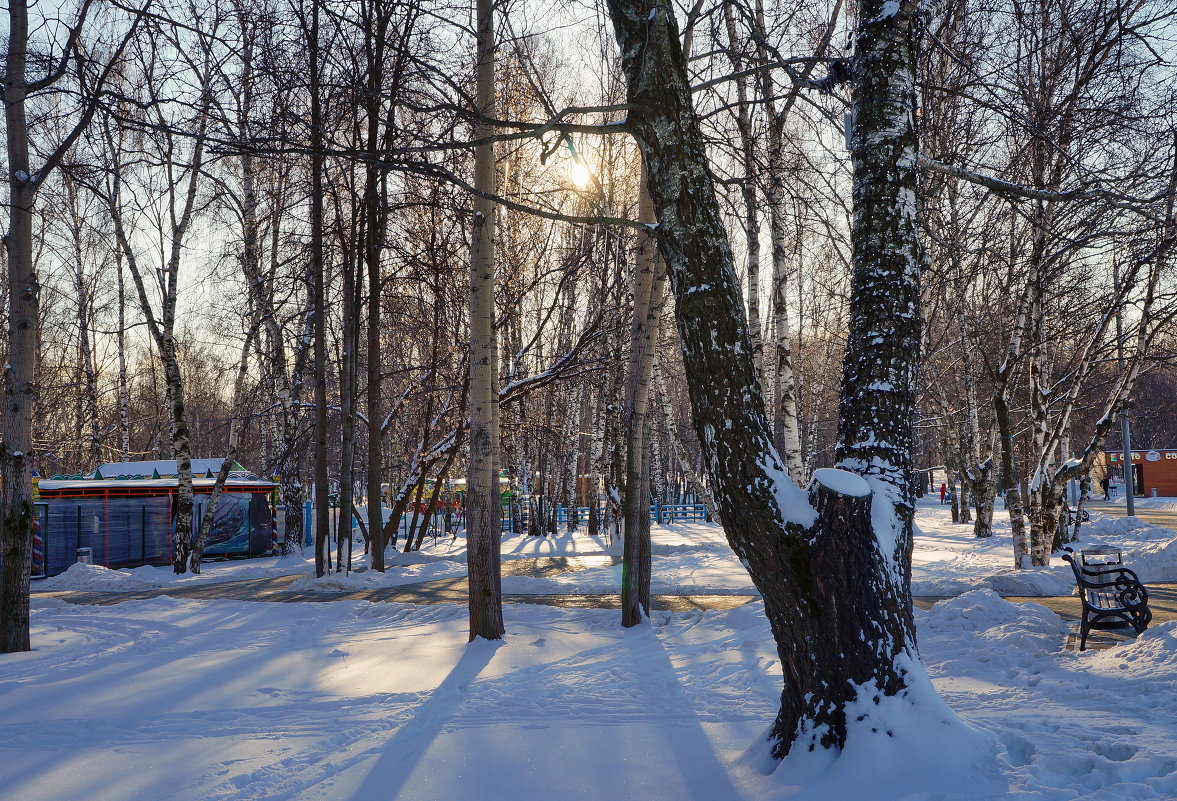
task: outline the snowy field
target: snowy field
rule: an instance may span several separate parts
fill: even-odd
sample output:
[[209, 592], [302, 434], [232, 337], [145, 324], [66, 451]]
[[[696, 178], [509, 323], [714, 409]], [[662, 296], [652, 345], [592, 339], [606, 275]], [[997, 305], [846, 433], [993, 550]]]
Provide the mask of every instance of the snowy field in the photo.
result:
[[[1138, 639], [1104, 651], [1070, 652], [1062, 648], [1069, 627], [1043, 606], [1007, 603], [994, 593], [1011, 561], [1008, 526], [980, 545], [939, 506], [923, 506], [915, 558], [916, 587], [967, 592], [917, 615], [922, 657], [947, 709], [924, 697], [917, 712], [890, 719], [891, 737], [856, 729], [846, 750], [833, 763], [810, 754], [796, 755], [768, 775], [760, 744], [780, 698], [780, 670], [759, 602], [725, 612], [655, 613], [650, 625], [623, 631], [616, 612], [508, 604], [506, 642], [466, 644], [465, 608], [351, 601], [280, 604], [159, 598], [104, 607], [72, 606], [45, 595], [34, 596], [32, 653], [0, 657], [0, 798], [27, 801], [379, 800], [646, 801], [969, 799], [1177, 800], [1177, 622], [1155, 626]], [[751, 586], [711, 525], [655, 528], [654, 591], [749, 592]], [[604, 544], [585, 537], [507, 540], [508, 556], [581, 555], [588, 569], [550, 579], [504, 578], [507, 592], [613, 591], [620, 573], [603, 557]], [[1172, 580], [1174, 532], [1096, 516], [1086, 545], [1115, 542], [1147, 581]], [[465, 572], [460, 542], [429, 544], [382, 580], [355, 575], [354, 580], [421, 581]], [[209, 566], [189, 583], [308, 572], [306, 563], [257, 560]], [[90, 568], [37, 584], [45, 589], [69, 589], [73, 583], [174, 581], [167, 570], [110, 571]], [[1056, 565], [1026, 581], [1042, 591], [1063, 574]]]

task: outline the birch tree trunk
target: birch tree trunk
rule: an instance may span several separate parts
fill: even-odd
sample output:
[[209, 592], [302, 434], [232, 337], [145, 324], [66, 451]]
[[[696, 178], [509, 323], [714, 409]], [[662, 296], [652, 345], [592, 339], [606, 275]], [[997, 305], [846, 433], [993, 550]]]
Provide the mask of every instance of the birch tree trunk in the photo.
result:
[[212, 528], [216, 510], [225, 484], [236, 458], [242, 421], [244, 388], [248, 372], [250, 350], [257, 332], [256, 326], [251, 326], [243, 345], [235, 377], [230, 410], [230, 425], [226, 454], [214, 480], [202, 518], [198, 533], [194, 540], [190, 558], [190, 571], [194, 574], [200, 574], [204, 547], [208, 534]]
[[732, 3], [723, 3], [724, 20], [728, 39], [728, 54], [734, 76], [736, 91], [736, 120], [740, 143], [741, 166], [743, 174], [741, 193], [744, 215], [742, 221], [746, 252], [745, 266], [747, 289], [748, 327], [758, 376], [764, 377], [763, 337], [761, 326], [760, 303], [760, 219], [755, 177], [759, 169], [752, 127], [747, 77], [744, 73], [744, 60], [741, 55], [742, 43], [735, 24]]
[[32, 444], [32, 417], [37, 398], [34, 370], [38, 348], [37, 333], [40, 319], [39, 284], [34, 262], [33, 241], [34, 202], [37, 185], [30, 166], [29, 139], [25, 109], [29, 28], [26, 2], [15, 0], [8, 7], [9, 32], [2, 84], [5, 115], [9, 199], [8, 230], [4, 238], [8, 277], [8, 359], [4, 369], [4, 406], [0, 430], [4, 439], [0, 444], [0, 504], [2, 544], [0, 583], [0, 651], [7, 653], [31, 650], [29, 631], [29, 594], [34, 522], [29, 461]]
[[1002, 483], [1005, 491], [1005, 505], [1011, 522], [1014, 562], [1016, 568], [1029, 568], [1029, 540], [1019, 474], [1015, 465], [1015, 454], [1008, 388], [1002, 388], [995, 394], [994, 403], [1000, 441]]
[[1032, 292], [1031, 282], [1027, 282], [1020, 297], [1010, 339], [1003, 362], [995, 375], [993, 401], [999, 439], [1001, 464], [1000, 474], [1005, 493], [1005, 504], [1011, 523], [1014, 563], [1015, 568], [1029, 568], [1029, 543], [1021, 484], [1021, 474], [1017, 468], [1011, 405], [1012, 387], [1014, 372], [1023, 356], [1023, 343], [1026, 331], [1029, 304]]
[[326, 271], [324, 247], [324, 187], [323, 174], [325, 167], [323, 118], [321, 105], [320, 60], [320, 0], [311, 0], [311, 18], [307, 38], [309, 57], [310, 127], [311, 151], [309, 161], [311, 176], [310, 217], [310, 251], [311, 304], [313, 308], [315, 429], [314, 466], [314, 538], [316, 575], [321, 578], [329, 569], [330, 529], [329, 491], [327, 466], [328, 452], [326, 373], [326, 324], [325, 293]]
[[[469, 604], [469, 638], [502, 639], [505, 632], [501, 606], [500, 502], [497, 472], [499, 438], [496, 423], [498, 364], [495, 327], [494, 289], [495, 285], [494, 240], [495, 204], [483, 197], [473, 197], [474, 218], [470, 252], [469, 357], [470, 387], [470, 448], [468, 469], [467, 520]], [[477, 113], [487, 117], [495, 117], [494, 21], [492, 0], [477, 0]], [[474, 188], [492, 194], [496, 186], [494, 144], [486, 143], [475, 147]], [[489, 125], [478, 121], [472, 128], [475, 141], [494, 133]]]
[[[645, 456], [650, 378], [655, 357], [654, 338], [660, 316], [660, 299], [665, 276], [663, 262], [655, 254], [656, 242], [652, 235], [640, 231], [634, 261], [634, 299], [630, 330], [631, 347], [627, 368], [623, 413], [626, 440], [625, 471], [622, 500], [623, 567], [621, 588], [622, 626], [629, 627], [636, 625], [649, 613], [650, 602], [649, 593], [651, 562], [649, 504], [649, 471]], [[638, 217], [639, 222], [654, 223], [653, 203], [646, 185], [646, 171], [644, 167], [639, 190]], [[643, 596], [641, 586], [647, 589]]]

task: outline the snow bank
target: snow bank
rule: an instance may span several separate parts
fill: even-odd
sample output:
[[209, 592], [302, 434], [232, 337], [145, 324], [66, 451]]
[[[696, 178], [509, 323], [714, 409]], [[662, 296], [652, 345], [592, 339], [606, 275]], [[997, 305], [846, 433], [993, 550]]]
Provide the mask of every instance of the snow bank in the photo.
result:
[[1110, 649], [1094, 652], [1089, 660], [1091, 669], [1113, 678], [1136, 679], [1158, 682], [1177, 683], [1177, 621], [1170, 621], [1148, 629], [1136, 638]]
[[937, 603], [927, 612], [916, 611], [919, 632], [931, 632], [941, 646], [969, 648], [977, 658], [979, 664], [996, 660], [1000, 656], [1009, 657], [1012, 652], [1027, 652], [1040, 656], [1059, 651], [1071, 627], [1051, 610], [1038, 604], [1008, 602], [988, 588], [969, 592], [958, 597]]
[[33, 582], [32, 592], [47, 591], [127, 592], [167, 587], [217, 583], [293, 575], [306, 572], [313, 565], [313, 561], [299, 556], [287, 556], [202, 563], [200, 574], [175, 574], [171, 566], [141, 566], [136, 568], [115, 570], [96, 565], [75, 564], [59, 575]]
[[157, 576], [157, 568], [146, 566], [129, 570], [112, 570], [102, 566], [79, 563], [75, 563], [62, 573], [36, 584], [34, 588], [53, 591], [124, 592], [154, 589], [165, 585], [162, 577]]
[[998, 765], [1010, 782], [1010, 792], [994, 798], [1036, 799], [1102, 799], [1106, 801], [1170, 801], [1177, 796], [1177, 693], [1173, 689], [1177, 677], [1176, 624], [1168, 623], [1149, 630], [1138, 639], [1103, 651], [1069, 652], [1060, 647], [1070, 628], [1044, 607], [1029, 603], [1010, 604], [986, 589], [936, 604], [929, 613], [916, 613], [924, 661], [942, 698], [960, 715], [991, 734], [999, 745]]
[[[1177, 511], [1177, 499], [1169, 497], [1160, 497], [1156, 498], [1146, 497], [1134, 497], [1134, 507], [1137, 508], [1169, 510]], [[1109, 502], [1113, 504], [1126, 507], [1126, 500], [1122, 493]]]

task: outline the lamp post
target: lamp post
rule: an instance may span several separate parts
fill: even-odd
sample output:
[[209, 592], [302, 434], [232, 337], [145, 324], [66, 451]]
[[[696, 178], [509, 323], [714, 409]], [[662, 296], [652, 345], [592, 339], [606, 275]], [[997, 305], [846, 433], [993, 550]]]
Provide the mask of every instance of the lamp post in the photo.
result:
[[[1134, 516], [1134, 482], [1128, 411], [1130, 404], [1126, 398], [1120, 408], [1122, 445], [1124, 462], [1124, 482], [1127, 516]], [[1124, 304], [1120, 303], [1117, 309], [1116, 322], [1119, 369], [1123, 370], [1124, 357], [1122, 308]], [[1118, 294], [1120, 283], [1118, 261], [1113, 259], [1113, 273], [1114, 281]]]
[[1121, 431], [1123, 450], [1125, 481], [1126, 512], [1128, 516], [1134, 516], [1134, 485], [1133, 466], [1130, 439], [1130, 433], [1127, 402], [1121, 409]]

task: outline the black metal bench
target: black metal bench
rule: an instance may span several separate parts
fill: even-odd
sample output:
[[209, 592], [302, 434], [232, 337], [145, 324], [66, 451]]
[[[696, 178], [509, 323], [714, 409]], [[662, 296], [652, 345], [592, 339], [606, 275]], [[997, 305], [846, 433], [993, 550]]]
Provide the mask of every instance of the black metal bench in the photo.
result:
[[1072, 566], [1082, 603], [1081, 638], [1080, 651], [1084, 650], [1087, 637], [1093, 625], [1107, 619], [1119, 619], [1130, 625], [1139, 634], [1147, 628], [1152, 618], [1152, 614], [1148, 607], [1148, 595], [1146, 589], [1132, 570], [1116, 565], [1086, 566], [1076, 559], [1071, 548], [1066, 548], [1062, 558]]
[[1090, 521], [1090, 514], [1088, 510], [1083, 508], [1072, 509], [1065, 501], [1060, 510], [1058, 521], [1059, 533], [1061, 537], [1061, 542], [1073, 541], [1077, 538], [1079, 525]]

